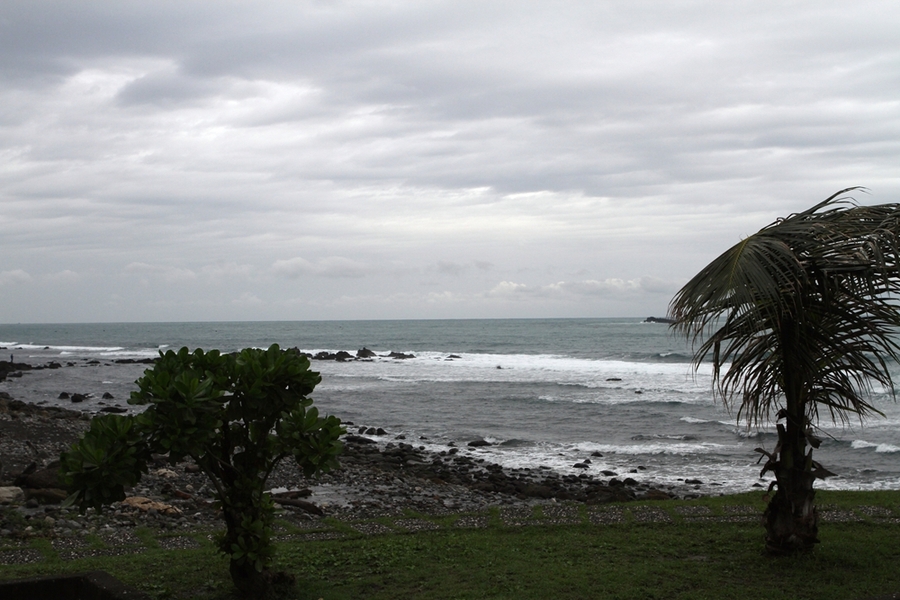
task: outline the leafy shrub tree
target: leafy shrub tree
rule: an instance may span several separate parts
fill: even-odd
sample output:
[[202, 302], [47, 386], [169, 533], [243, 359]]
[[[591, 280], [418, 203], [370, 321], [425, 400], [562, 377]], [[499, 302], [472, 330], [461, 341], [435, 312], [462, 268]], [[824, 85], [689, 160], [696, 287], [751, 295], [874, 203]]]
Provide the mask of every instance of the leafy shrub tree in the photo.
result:
[[265, 350], [248, 348], [236, 354], [222, 354], [218, 351], [188, 350], [168, 351], [137, 381], [138, 389], [128, 402], [148, 407], [137, 416], [106, 415], [95, 417], [83, 438], [61, 457], [61, 472], [72, 493], [68, 501], [83, 511], [90, 507], [98, 509], [125, 498], [125, 488], [135, 485], [147, 470], [153, 454], [165, 454], [172, 465], [192, 458], [213, 484], [227, 529], [218, 542], [220, 550], [230, 557], [230, 573], [237, 588], [248, 597], [264, 597], [270, 593], [273, 574], [267, 568], [274, 552], [269, 537], [273, 515], [273, 501], [265, 491], [267, 478], [282, 459], [293, 458], [307, 477], [335, 468], [342, 445], [338, 437], [346, 431], [335, 416], [320, 417], [308, 396], [321, 379], [318, 373], [309, 370], [309, 360], [295, 350], [282, 350], [276, 344]]

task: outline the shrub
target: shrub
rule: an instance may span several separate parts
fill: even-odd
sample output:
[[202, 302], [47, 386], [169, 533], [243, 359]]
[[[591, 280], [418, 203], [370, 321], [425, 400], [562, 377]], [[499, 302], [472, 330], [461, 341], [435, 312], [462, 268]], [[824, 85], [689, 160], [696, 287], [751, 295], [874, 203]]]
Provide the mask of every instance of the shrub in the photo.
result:
[[267, 569], [274, 551], [269, 539], [274, 503], [265, 490], [267, 479], [280, 460], [291, 457], [308, 477], [335, 467], [342, 447], [338, 437], [345, 432], [335, 416], [320, 417], [308, 396], [321, 380], [319, 374], [309, 370], [309, 360], [296, 350], [281, 350], [276, 344], [266, 350], [248, 348], [236, 354], [222, 354], [218, 351], [188, 350], [168, 351], [137, 381], [138, 391], [132, 393], [129, 403], [148, 407], [138, 416], [107, 415], [94, 418], [90, 428], [79, 442], [61, 456], [61, 473], [72, 493], [68, 500], [82, 510], [101, 507], [125, 498], [125, 489], [139, 482], [153, 454], [165, 454], [172, 465], [191, 458], [211, 480], [227, 527], [219, 542], [219, 549], [229, 557], [232, 580], [243, 594], [260, 598], [270, 593], [273, 576]]

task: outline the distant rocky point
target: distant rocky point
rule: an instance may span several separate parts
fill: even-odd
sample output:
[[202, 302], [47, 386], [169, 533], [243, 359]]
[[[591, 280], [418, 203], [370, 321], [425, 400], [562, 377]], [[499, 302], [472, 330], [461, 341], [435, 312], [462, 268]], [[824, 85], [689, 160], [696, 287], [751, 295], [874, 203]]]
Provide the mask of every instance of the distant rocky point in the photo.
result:
[[651, 316], [642, 321], [645, 323], [654, 323], [671, 324], [675, 323], [675, 320], [670, 318], [664, 317], [657, 317]]

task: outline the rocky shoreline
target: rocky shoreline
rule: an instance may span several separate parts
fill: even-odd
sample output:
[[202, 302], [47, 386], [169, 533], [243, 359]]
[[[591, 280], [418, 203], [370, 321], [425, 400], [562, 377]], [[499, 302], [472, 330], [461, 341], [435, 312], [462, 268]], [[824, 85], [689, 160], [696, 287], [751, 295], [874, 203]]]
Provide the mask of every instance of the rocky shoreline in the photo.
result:
[[[589, 474], [561, 475], [540, 469], [507, 469], [467, 453], [469, 448], [450, 447], [436, 454], [384, 434], [368, 436], [356, 433], [346, 435], [341, 469], [309, 481], [291, 464], [284, 460], [269, 479], [277, 502], [297, 519], [312, 520], [328, 516], [349, 520], [404, 514], [407, 510], [433, 515], [482, 511], [491, 506], [526, 506], [567, 500], [591, 504], [638, 499], [663, 499], [691, 495], [687, 490], [660, 489], [626, 478], [601, 479]], [[55, 481], [55, 458], [88, 427], [90, 415], [54, 407], [40, 407], [0, 396], [0, 452], [4, 465], [0, 483], [8, 493], [0, 522], [0, 537], [44, 536], [63, 537], [117, 528], [149, 525], [165, 529], [220, 525], [209, 485], [193, 463], [170, 466], [162, 456], [136, 488], [128, 492], [134, 498], [99, 514], [89, 511], [85, 516], [59, 505], [65, 494]], [[22, 493], [8, 495], [17, 488]]]
[[[432, 515], [483, 511], [492, 506], [527, 506], [568, 501], [589, 504], [692, 497], [700, 495], [702, 482], [690, 479], [677, 486], [659, 486], [629, 477], [639, 471], [621, 474], [592, 468], [590, 455], [574, 466], [578, 474], [561, 474], [544, 467], [510, 469], [480, 457], [477, 448], [488, 444], [482, 440], [436, 450], [417, 444], [379, 428], [345, 423], [348, 430], [340, 469], [307, 481], [295, 466], [284, 460], [268, 480], [277, 503], [297, 519], [314, 520], [328, 516], [349, 520], [404, 514], [405, 510]], [[209, 484], [194, 464], [171, 466], [161, 457], [129, 495], [133, 498], [100, 514], [81, 515], [58, 504], [66, 495], [56, 480], [56, 459], [88, 428], [91, 413], [27, 403], [0, 391], [0, 515], [0, 537], [36, 535], [65, 536], [98, 530], [148, 524], [169, 529], [219, 524]]]

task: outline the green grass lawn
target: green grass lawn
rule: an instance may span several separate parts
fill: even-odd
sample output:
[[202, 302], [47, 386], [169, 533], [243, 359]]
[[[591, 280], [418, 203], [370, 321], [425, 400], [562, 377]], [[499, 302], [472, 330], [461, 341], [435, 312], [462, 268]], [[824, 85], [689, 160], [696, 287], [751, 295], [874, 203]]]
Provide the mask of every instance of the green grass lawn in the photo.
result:
[[[297, 576], [296, 598], [328, 599], [361, 598], [507, 598], [722, 599], [854, 599], [900, 592], [900, 492], [820, 492], [817, 499], [823, 513], [832, 515], [820, 525], [821, 545], [808, 555], [774, 558], [763, 554], [763, 528], [746, 510], [762, 509], [761, 493], [678, 502], [636, 503], [602, 508], [623, 516], [622, 522], [602, 522], [594, 508], [578, 506], [567, 524], [544, 524], [553, 517], [538, 509], [521, 524], [509, 525], [498, 511], [491, 512], [482, 528], [456, 527], [457, 516], [431, 520], [441, 527], [416, 533], [403, 532], [390, 518], [372, 523], [389, 533], [363, 535], [354, 524], [330, 522], [323, 526], [338, 539], [298, 540], [290, 534], [307, 535], [285, 520], [280, 526], [287, 539], [279, 543], [276, 566]], [[205, 532], [194, 533], [199, 548], [169, 551], [156, 546], [166, 538], [150, 530], [141, 530], [144, 552], [117, 556], [85, 557], [65, 562], [47, 539], [33, 539], [30, 546], [44, 557], [37, 563], [0, 566], [0, 579], [101, 569], [157, 598], [223, 599], [232, 597], [226, 559], [217, 555]], [[642, 521], [648, 506], [657, 522]], [[105, 545], [95, 539], [98, 550]]]

